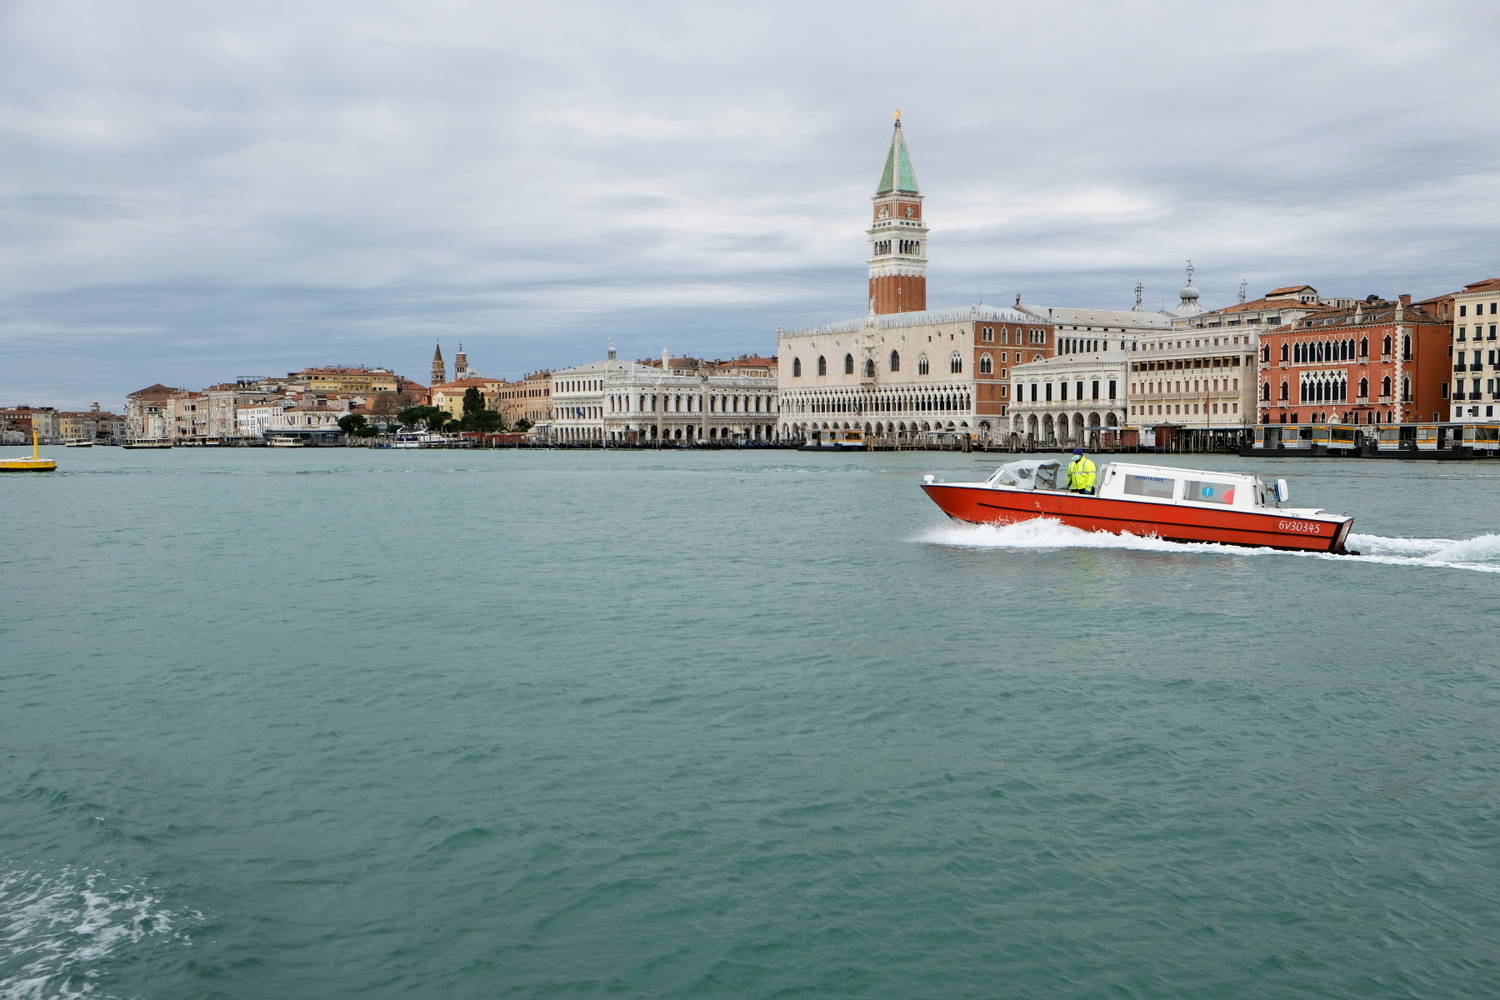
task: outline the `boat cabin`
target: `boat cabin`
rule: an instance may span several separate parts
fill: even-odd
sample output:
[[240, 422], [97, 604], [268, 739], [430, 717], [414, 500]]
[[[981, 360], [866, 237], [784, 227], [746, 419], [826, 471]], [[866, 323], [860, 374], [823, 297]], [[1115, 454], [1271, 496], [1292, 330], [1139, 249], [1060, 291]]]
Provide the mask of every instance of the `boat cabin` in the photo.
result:
[[[1209, 507], [1250, 509], [1279, 507], [1290, 498], [1285, 479], [1268, 482], [1252, 475], [1114, 462], [1098, 467], [1096, 496], [1106, 499], [1148, 501]], [[1064, 492], [1061, 463], [1053, 460], [1023, 460], [1004, 464], [985, 482], [986, 486], [1025, 490]]]

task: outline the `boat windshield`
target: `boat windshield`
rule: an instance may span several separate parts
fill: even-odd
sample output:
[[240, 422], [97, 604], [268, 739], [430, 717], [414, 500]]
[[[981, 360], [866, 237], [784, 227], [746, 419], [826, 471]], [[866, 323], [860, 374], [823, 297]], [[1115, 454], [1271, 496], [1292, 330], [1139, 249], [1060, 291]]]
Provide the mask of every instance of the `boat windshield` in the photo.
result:
[[988, 479], [988, 485], [1030, 490], [1036, 489], [1051, 490], [1057, 489], [1057, 480], [1060, 464], [1055, 461], [1025, 460], [1005, 463]]

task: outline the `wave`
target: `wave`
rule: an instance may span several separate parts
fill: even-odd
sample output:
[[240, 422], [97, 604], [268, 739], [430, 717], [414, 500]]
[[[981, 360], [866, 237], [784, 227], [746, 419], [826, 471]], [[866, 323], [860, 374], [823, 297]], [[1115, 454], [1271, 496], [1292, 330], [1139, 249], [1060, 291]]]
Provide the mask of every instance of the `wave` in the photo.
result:
[[1500, 534], [1486, 534], [1466, 539], [1388, 537], [1351, 533], [1347, 547], [1360, 553], [1359, 557], [1202, 543], [1171, 542], [1155, 537], [1085, 531], [1045, 517], [1003, 525], [972, 525], [953, 522], [932, 528], [918, 535], [916, 541], [929, 544], [965, 547], [1018, 550], [1081, 549], [1109, 549], [1177, 553], [1207, 553], [1248, 557], [1281, 556], [1322, 559], [1363, 564], [1368, 563], [1500, 573]]
[[149, 938], [187, 941], [177, 925], [202, 919], [202, 915], [193, 911], [179, 915], [165, 909], [155, 895], [137, 886], [111, 883], [105, 874], [66, 867], [50, 874], [0, 869], [0, 912], [6, 914], [0, 930], [0, 1000], [39, 1000], [44, 997], [93, 997], [100, 963], [118, 950]]

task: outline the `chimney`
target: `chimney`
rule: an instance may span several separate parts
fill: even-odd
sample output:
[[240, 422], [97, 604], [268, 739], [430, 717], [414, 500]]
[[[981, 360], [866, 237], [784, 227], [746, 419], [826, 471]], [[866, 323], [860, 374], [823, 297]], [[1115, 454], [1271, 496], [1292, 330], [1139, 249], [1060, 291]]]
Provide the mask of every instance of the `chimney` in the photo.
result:
[[1411, 306], [1411, 293], [1404, 293], [1399, 296], [1400, 303], [1404, 306]]

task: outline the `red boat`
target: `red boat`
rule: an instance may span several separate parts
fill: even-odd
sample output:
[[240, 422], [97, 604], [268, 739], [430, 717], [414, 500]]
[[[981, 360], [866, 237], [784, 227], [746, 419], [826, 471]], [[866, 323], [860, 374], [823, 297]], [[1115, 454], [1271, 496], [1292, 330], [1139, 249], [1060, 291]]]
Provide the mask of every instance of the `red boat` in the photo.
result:
[[1354, 518], [1315, 509], [1282, 507], [1289, 495], [1285, 480], [1269, 482], [1250, 475], [1115, 462], [1099, 467], [1095, 494], [1073, 493], [1059, 487], [1060, 462], [1030, 460], [1007, 463], [982, 483], [944, 483], [925, 475], [922, 488], [945, 513], [957, 520], [979, 524], [1000, 524], [1045, 517], [1085, 530], [1154, 537], [1169, 540], [1348, 554], [1345, 544]]

